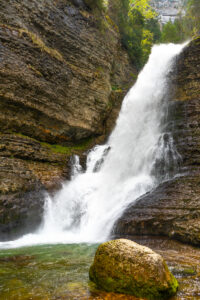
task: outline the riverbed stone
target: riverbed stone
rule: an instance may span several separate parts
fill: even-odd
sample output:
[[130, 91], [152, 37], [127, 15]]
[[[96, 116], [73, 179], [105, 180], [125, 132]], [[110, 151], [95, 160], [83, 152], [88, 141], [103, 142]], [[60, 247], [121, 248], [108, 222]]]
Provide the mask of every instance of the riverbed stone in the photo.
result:
[[90, 268], [89, 274], [91, 281], [95, 282], [98, 288], [107, 291], [135, 295], [133, 296], [149, 299], [168, 299], [176, 293], [178, 287], [178, 283], [174, 276], [170, 272], [163, 258], [148, 247], [142, 246], [132, 241], [125, 239], [117, 239], [119, 240], [114, 240], [101, 244], [98, 248], [92, 265]]

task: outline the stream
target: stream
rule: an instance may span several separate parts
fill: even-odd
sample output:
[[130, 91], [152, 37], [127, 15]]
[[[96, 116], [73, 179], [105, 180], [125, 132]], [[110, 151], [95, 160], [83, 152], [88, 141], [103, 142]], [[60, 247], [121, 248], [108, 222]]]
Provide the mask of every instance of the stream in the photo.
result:
[[[120, 299], [129, 300], [133, 300], [137, 298], [130, 296], [103, 292], [98, 290], [93, 283], [89, 281], [88, 271], [93, 259], [98, 244], [63, 244], [61, 245], [45, 245], [3, 250], [0, 251], [0, 300], [82, 300], [116, 300]], [[138, 238], [128, 237], [139, 243], [150, 247], [165, 258], [170, 269], [178, 280], [180, 286], [177, 296], [172, 298], [173, 300], [194, 299], [200, 299], [200, 249], [163, 238], [147, 237]]]

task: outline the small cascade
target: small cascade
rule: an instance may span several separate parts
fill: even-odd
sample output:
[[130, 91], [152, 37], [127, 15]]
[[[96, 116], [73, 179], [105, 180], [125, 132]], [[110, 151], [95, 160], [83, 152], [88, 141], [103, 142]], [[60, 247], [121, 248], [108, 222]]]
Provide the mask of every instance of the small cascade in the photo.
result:
[[82, 173], [83, 169], [82, 171], [82, 166], [80, 164], [80, 160], [78, 155], [73, 155], [70, 160], [71, 172], [71, 179], [75, 177], [78, 174]]

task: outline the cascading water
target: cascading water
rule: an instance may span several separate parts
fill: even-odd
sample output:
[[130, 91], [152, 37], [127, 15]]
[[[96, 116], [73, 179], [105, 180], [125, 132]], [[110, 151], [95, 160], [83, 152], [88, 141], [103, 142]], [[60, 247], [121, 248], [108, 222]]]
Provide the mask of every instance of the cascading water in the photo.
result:
[[0, 243], [0, 247], [14, 247], [26, 245], [49, 243], [62, 243], [99, 242], [107, 239], [115, 222], [123, 212], [125, 208], [143, 194], [152, 189], [161, 182], [169, 178], [175, 170], [180, 158], [173, 144], [173, 137], [166, 131], [167, 95], [167, 76], [173, 64], [173, 59], [182, 49], [185, 45], [168, 45], [154, 46], [149, 61], [140, 74], [136, 83], [126, 96], [115, 128], [106, 145], [96, 147], [89, 152], [87, 159], [87, 168], [84, 173], [79, 163], [78, 157], [74, 157], [71, 181], [65, 183], [61, 191], [52, 199], [47, 196], [43, 225], [36, 233], [26, 235], [15, 241]]

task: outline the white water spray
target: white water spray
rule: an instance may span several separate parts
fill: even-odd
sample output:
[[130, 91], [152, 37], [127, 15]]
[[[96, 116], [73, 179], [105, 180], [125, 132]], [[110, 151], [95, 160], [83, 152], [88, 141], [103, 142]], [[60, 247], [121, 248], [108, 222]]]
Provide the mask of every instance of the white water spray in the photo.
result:
[[179, 157], [173, 145], [173, 140], [170, 134], [164, 131], [165, 122], [164, 122], [167, 110], [167, 75], [172, 67], [173, 59], [182, 49], [185, 45], [168, 45], [154, 46], [149, 61], [140, 74], [136, 83], [126, 96], [115, 128], [106, 145], [96, 147], [89, 152], [87, 160], [87, 168], [84, 173], [80, 166], [78, 158], [75, 157], [72, 180], [64, 184], [62, 189], [53, 199], [47, 198], [43, 225], [36, 233], [26, 235], [15, 241], [0, 243], [0, 247], [15, 247], [27, 245], [50, 243], [63, 243], [98, 242], [105, 241], [108, 237], [116, 220], [120, 217], [126, 207], [139, 197], [153, 188], [162, 181], [168, 179], [171, 169], [175, 169]]

